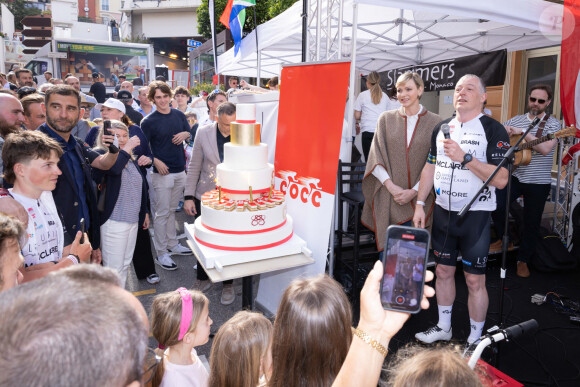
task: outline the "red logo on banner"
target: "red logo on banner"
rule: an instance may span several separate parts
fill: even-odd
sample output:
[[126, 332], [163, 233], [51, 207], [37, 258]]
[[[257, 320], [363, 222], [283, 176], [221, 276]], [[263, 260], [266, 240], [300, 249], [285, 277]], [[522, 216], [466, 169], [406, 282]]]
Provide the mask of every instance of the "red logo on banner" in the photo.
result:
[[322, 196], [321, 189], [318, 184], [320, 179], [309, 177], [296, 177], [297, 172], [281, 170], [276, 172], [276, 176], [284, 180], [280, 184], [280, 190], [285, 194], [289, 194], [292, 199], [296, 199], [299, 198], [303, 203], [307, 203], [311, 202], [313, 206], [320, 207], [320, 200]]

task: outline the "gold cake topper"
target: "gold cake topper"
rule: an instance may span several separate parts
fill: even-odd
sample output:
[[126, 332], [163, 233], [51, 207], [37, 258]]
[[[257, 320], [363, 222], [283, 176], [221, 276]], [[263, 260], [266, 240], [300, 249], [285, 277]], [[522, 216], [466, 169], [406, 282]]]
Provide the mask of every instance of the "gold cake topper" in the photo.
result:
[[235, 145], [246, 146], [256, 146], [260, 144], [260, 131], [261, 125], [258, 123], [244, 123], [232, 122], [230, 126], [231, 134], [231, 143]]

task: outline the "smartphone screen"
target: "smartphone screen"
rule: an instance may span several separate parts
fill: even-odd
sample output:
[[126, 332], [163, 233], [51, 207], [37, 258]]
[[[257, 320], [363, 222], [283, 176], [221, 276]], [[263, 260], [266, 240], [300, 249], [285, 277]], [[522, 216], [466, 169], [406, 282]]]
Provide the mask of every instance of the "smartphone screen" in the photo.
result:
[[111, 121], [109, 120], [104, 120], [103, 122], [103, 126], [104, 134], [109, 135], [111, 135], [110, 128], [111, 130]]
[[387, 230], [385, 247], [383, 257], [384, 276], [381, 282], [381, 301], [385, 309], [395, 310], [410, 313], [416, 313], [420, 311], [420, 302], [422, 298], [428, 252], [430, 241], [430, 235], [427, 230], [418, 228], [398, 226], [390, 226]]

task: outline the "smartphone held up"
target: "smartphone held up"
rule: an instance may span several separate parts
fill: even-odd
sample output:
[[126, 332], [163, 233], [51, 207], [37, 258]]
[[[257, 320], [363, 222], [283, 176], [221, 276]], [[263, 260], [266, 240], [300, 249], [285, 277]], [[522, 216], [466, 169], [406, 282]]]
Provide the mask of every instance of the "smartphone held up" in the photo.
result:
[[384, 273], [380, 288], [382, 306], [386, 309], [411, 313], [416, 313], [420, 311], [425, 279], [426, 267], [430, 243], [430, 235], [427, 230], [419, 228], [399, 226], [388, 226], [386, 234], [386, 242], [382, 260], [384, 269]]

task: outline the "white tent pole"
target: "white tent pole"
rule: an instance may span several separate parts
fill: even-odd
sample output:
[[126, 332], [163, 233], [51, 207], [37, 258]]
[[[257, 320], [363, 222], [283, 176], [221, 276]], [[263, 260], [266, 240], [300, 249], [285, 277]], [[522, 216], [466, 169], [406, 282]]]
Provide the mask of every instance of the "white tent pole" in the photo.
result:
[[321, 4], [322, 0], [317, 0], [317, 4], [316, 17], [317, 19], [316, 24], [317, 22], [316, 29], [316, 37], [315, 52], [315, 56], [314, 60], [316, 61], [320, 61], [320, 52], [321, 30]]
[[355, 85], [356, 65], [357, 32], [358, 20], [358, 4], [355, 0], [353, 3], [353, 22], [352, 26], [351, 49], [351, 61], [349, 86], [349, 99], [348, 122], [349, 128], [352, 128], [353, 121], [354, 115], [353, 111], [355, 91], [354, 89]]
[[257, 53], [257, 80], [256, 84], [261, 87], [261, 50], [258, 50]]
[[331, 17], [331, 13], [333, 0], [327, 0], [326, 25], [327, 23], [326, 30], [326, 51], [325, 60], [330, 60], [331, 46], [330, 47], [331, 41], [332, 26]]
[[339, 14], [338, 35], [338, 60], [342, 59], [342, 48], [343, 20], [343, 10], [344, 0], [340, 0], [339, 9]]

